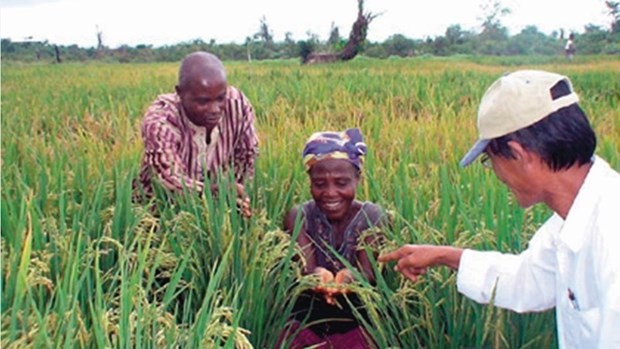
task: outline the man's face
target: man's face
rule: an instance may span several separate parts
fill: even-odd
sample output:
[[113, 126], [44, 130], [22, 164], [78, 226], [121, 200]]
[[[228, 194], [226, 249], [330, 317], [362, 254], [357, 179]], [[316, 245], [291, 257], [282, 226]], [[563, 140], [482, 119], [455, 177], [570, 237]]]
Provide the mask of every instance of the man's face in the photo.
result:
[[317, 206], [326, 216], [330, 222], [336, 222], [345, 218], [351, 209], [352, 203], [355, 198], [357, 185], [359, 181], [359, 177], [355, 168], [349, 161], [341, 159], [326, 159], [318, 162], [312, 166], [309, 173], [311, 194]]
[[541, 183], [540, 172], [531, 166], [524, 166], [522, 161], [519, 159], [508, 158], [490, 154], [489, 155], [492, 167], [498, 179], [504, 183], [509, 188], [516, 198], [520, 206], [524, 208], [529, 207], [543, 200], [543, 192]]
[[193, 79], [183, 86], [177, 86], [177, 92], [180, 97], [182, 106], [187, 116], [194, 124], [211, 129], [217, 125], [224, 113], [226, 105], [227, 82], [223, 79]]

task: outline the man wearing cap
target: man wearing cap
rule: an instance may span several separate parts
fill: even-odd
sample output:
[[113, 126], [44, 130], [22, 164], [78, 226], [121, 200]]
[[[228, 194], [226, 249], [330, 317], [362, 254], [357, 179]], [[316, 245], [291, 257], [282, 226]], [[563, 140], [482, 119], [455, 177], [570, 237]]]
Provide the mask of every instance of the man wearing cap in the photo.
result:
[[[251, 103], [240, 90], [227, 84], [226, 74], [223, 64], [215, 55], [205, 52], [195, 52], [186, 56], [182, 61], [175, 93], [160, 95], [148, 108], [142, 122], [142, 135], [144, 150], [139, 178], [133, 185], [136, 196], [149, 198], [154, 195], [154, 182], [170, 192], [192, 191], [203, 192], [206, 181], [214, 183], [218, 180], [217, 176], [232, 172], [239, 198], [238, 202], [244, 215], [250, 216], [249, 200], [245, 194], [244, 183], [253, 175], [256, 157], [258, 152], [258, 140], [254, 125], [255, 117]], [[216, 191], [217, 187], [213, 185], [206, 190]]]
[[541, 311], [555, 307], [560, 348], [620, 348], [620, 254], [616, 251], [620, 244], [620, 174], [595, 154], [596, 138], [568, 78], [557, 74], [541, 71], [524, 70], [505, 75], [493, 83], [482, 98], [478, 113], [478, 130], [481, 137], [461, 161], [461, 166], [467, 166], [482, 154], [482, 164], [493, 169], [496, 175], [512, 192], [522, 208], [542, 202], [555, 212], [533, 236], [526, 250], [517, 255], [457, 248], [450, 246], [406, 245], [379, 258], [383, 262], [397, 260], [395, 269], [414, 282], [426, 272], [428, 267], [445, 266], [457, 270], [457, 285], [459, 292], [480, 303], [489, 303], [519, 312]]

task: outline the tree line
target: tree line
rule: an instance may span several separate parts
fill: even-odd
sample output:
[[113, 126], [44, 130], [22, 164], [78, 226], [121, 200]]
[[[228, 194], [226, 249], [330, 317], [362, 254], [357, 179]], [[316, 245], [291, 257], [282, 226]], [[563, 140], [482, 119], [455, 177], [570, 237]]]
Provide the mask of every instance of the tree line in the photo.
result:
[[[307, 39], [295, 41], [290, 32], [286, 33], [283, 41], [275, 41], [266, 19], [262, 17], [257, 33], [247, 37], [244, 43], [216, 43], [215, 39], [208, 42], [198, 39], [167, 46], [158, 47], [143, 44], [134, 46], [124, 45], [117, 48], [107, 48], [102, 41], [102, 33], [97, 31], [98, 47], [85, 48], [74, 45], [62, 46], [46, 42], [15, 42], [5, 38], [1, 40], [1, 55], [3, 60], [8, 61], [37, 62], [96, 61], [128, 63], [133, 62], [156, 62], [179, 61], [189, 52], [203, 50], [211, 52], [226, 60], [255, 60], [300, 58], [303, 63], [313, 53], [319, 52], [328, 54], [342, 51], [348, 43], [340, 34], [339, 29], [333, 25], [326, 40], [321, 40], [317, 34], [307, 33]], [[509, 35], [507, 28], [501, 24], [501, 18], [511, 10], [501, 6], [498, 1], [492, 1], [482, 17], [481, 31], [464, 30], [460, 25], [449, 26], [443, 35], [421, 39], [413, 39], [401, 34], [394, 34], [382, 42], [372, 42], [365, 40], [358, 48], [359, 53], [365, 56], [379, 58], [431, 55], [435, 56], [474, 55], [509, 56], [518, 55], [541, 55], [545, 56], [562, 55], [569, 33], [559, 30], [548, 35], [542, 32], [535, 26], [528, 26], [516, 35]], [[574, 33], [574, 43], [577, 55], [607, 54], [612, 55], [620, 54], [620, 2], [606, 1], [606, 5], [612, 20], [610, 27], [605, 28], [591, 24], [585, 26], [583, 33]]]

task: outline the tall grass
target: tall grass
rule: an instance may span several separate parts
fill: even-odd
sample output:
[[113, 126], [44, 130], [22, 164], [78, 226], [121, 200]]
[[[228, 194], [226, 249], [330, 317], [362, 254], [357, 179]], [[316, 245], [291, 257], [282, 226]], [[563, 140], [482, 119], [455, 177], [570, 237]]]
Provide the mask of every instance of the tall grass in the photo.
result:
[[[2, 172], [1, 176], [2, 320], [2, 347], [35, 347], [190, 347], [271, 348], [291, 311], [291, 300], [310, 280], [301, 277], [294, 241], [280, 230], [283, 214], [295, 204], [309, 198], [308, 183], [299, 155], [306, 138], [314, 131], [360, 126], [370, 150], [365, 166], [358, 198], [383, 204], [394, 217], [385, 248], [403, 243], [440, 243], [510, 252], [522, 250], [533, 232], [550, 214], [544, 206], [522, 211], [503, 185], [478, 165], [462, 170], [456, 163], [476, 138], [475, 119], [477, 104], [487, 86], [505, 71], [520, 68], [542, 68], [570, 75], [599, 138], [598, 154], [620, 169], [620, 61], [603, 57], [581, 58], [573, 62], [477, 59], [403, 59], [382, 61], [366, 59], [326, 66], [300, 66], [296, 61], [227, 63], [230, 83], [241, 88], [254, 103], [261, 142], [256, 174], [248, 188], [255, 216], [243, 220], [234, 208], [231, 192], [216, 197], [180, 197], [173, 203], [160, 203], [156, 212], [131, 202], [131, 182], [138, 170], [141, 148], [139, 124], [144, 109], [158, 93], [171, 91], [176, 79], [177, 64], [2, 66]], [[412, 284], [376, 262], [377, 285], [357, 284], [368, 311], [367, 327], [380, 347], [462, 348], [467, 347], [536, 348], [556, 346], [553, 312], [521, 315], [473, 302], [456, 293], [454, 274], [445, 269], [432, 270], [421, 282]]]

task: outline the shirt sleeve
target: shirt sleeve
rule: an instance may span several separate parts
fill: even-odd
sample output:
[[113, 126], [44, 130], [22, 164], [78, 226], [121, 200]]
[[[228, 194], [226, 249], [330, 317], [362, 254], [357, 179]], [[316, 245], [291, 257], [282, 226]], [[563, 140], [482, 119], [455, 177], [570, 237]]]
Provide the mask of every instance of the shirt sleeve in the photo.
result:
[[157, 110], [149, 109], [142, 125], [142, 136], [145, 148], [144, 152], [145, 156], [144, 160], [149, 166], [151, 171], [152, 179], [157, 181], [169, 190], [176, 190], [180, 191], [189, 188], [193, 188], [199, 191], [203, 191], [203, 184], [201, 181], [191, 178], [177, 150], [181, 141], [181, 135], [179, 129], [167, 121], [161, 110]]
[[492, 303], [497, 306], [519, 312], [540, 311], [552, 308], [555, 304], [555, 272], [556, 268], [555, 255], [551, 232], [561, 224], [561, 219], [553, 215], [535, 234], [530, 241], [527, 249], [518, 255], [499, 253], [501, 252], [465, 250], [462, 255], [457, 276], [457, 285], [459, 292], [479, 303]]
[[234, 164], [235, 178], [238, 183], [243, 183], [254, 175], [255, 169], [255, 163], [258, 153], [258, 137], [255, 128], [255, 117], [252, 105], [246, 97], [242, 94], [241, 103], [242, 121], [240, 133], [239, 132], [240, 140], [236, 144], [234, 150]]

